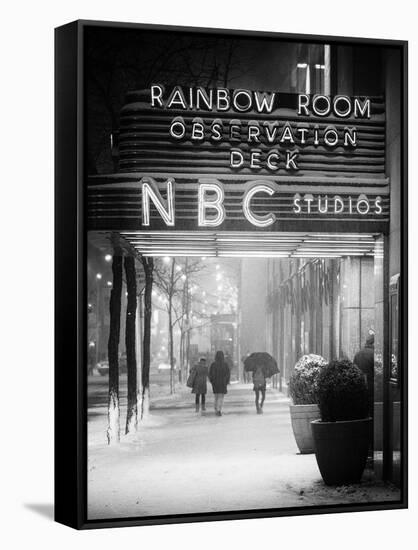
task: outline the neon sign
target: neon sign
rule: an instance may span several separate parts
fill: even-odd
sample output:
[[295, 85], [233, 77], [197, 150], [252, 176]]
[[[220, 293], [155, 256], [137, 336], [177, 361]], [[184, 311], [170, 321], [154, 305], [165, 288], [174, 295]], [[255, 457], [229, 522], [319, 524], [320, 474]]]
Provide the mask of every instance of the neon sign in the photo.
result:
[[[370, 213], [378, 216], [382, 214], [382, 197], [378, 196], [371, 199], [364, 194], [356, 196], [350, 196], [344, 201], [340, 195], [326, 195], [307, 193], [302, 195], [296, 192], [290, 209], [295, 215], [312, 214], [321, 214], [338, 215], [345, 214], [365, 216]], [[168, 179], [166, 183], [166, 190], [167, 200], [162, 197], [155, 181], [150, 177], [145, 177], [141, 179], [142, 187], [142, 226], [150, 226], [150, 207], [152, 202], [167, 226], [175, 226], [175, 184], [174, 179]], [[219, 227], [225, 221], [226, 213], [224, 205], [225, 195], [223, 185], [219, 182], [199, 183], [197, 195], [197, 218], [199, 227]], [[255, 227], [265, 228], [273, 224], [276, 220], [276, 213], [272, 211], [261, 214], [254, 211], [253, 200], [256, 196], [264, 195], [270, 197], [274, 196], [277, 191], [277, 185], [272, 182], [254, 182], [242, 195], [241, 206], [244, 217]]]
[[[255, 171], [265, 169], [272, 173], [280, 171], [295, 172], [299, 170], [299, 147], [310, 146], [331, 148], [342, 147], [349, 150], [358, 146], [358, 133], [355, 126], [348, 125], [341, 128], [337, 123], [348, 119], [371, 119], [371, 98], [353, 98], [343, 95], [332, 97], [318, 94], [311, 97], [305, 94], [298, 94], [292, 122], [274, 120], [243, 120], [235, 118], [235, 114], [242, 115], [250, 112], [260, 116], [274, 114], [275, 110], [281, 107], [281, 94], [274, 92], [265, 92], [240, 89], [232, 91], [223, 88], [209, 89], [176, 86], [167, 94], [163, 85], [155, 83], [150, 90], [150, 107], [154, 109], [173, 110], [187, 113], [189, 111], [198, 115], [191, 119], [180, 114], [173, 117], [169, 125], [168, 134], [173, 141], [179, 143], [189, 140], [196, 145], [208, 141], [216, 145], [226, 141], [232, 145], [229, 154], [229, 168], [237, 171], [245, 167]], [[309, 121], [315, 117], [323, 120], [331, 117], [333, 123], [321, 128]], [[234, 118], [202, 119], [205, 113], [231, 114]], [[246, 155], [238, 148], [239, 144], [251, 145], [251, 151]], [[259, 149], [261, 143], [272, 147], [268, 150]]]

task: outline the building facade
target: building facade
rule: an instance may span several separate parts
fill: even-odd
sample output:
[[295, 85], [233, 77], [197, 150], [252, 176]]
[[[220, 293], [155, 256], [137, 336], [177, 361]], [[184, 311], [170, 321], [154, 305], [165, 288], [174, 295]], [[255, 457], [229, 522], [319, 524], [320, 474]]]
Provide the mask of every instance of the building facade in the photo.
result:
[[[111, 127], [112, 146], [101, 152], [102, 165], [96, 164], [89, 177], [88, 223], [91, 235], [101, 235], [104, 250], [115, 236], [127, 252], [149, 257], [173, 256], [234, 258], [240, 262], [237, 321], [237, 356], [242, 357], [253, 351], [267, 350], [277, 359], [282, 373], [274, 383], [285, 388], [298, 357], [310, 352], [329, 358], [354, 357], [372, 335], [374, 340], [373, 410], [374, 418], [374, 458], [377, 474], [401, 483], [401, 447], [402, 359], [399, 341], [401, 250], [401, 204], [403, 189], [402, 96], [401, 53], [398, 48], [342, 43], [318, 44], [280, 40], [243, 40], [239, 40], [233, 65], [221, 65], [205, 83], [176, 68], [176, 79], [165, 75], [167, 85], [147, 81], [142, 89], [129, 89], [119, 114], [118, 127]], [[195, 53], [188, 64], [194, 72], [199, 54]]]

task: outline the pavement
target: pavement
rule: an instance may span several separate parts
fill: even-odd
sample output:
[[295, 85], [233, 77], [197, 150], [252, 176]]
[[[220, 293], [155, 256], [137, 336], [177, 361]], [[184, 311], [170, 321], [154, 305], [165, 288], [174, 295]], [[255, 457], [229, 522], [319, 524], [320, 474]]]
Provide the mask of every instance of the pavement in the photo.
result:
[[[172, 396], [154, 391], [150, 416], [141, 424], [137, 434], [122, 438], [119, 445], [109, 447], [106, 443], [106, 388], [107, 378], [89, 377], [88, 515], [90, 519], [245, 510], [254, 510], [362, 502], [397, 501], [400, 494], [395, 487], [374, 480], [372, 472], [366, 472], [362, 484], [335, 488], [325, 486], [321, 478], [314, 455], [300, 455], [293, 438], [288, 407], [289, 399], [276, 389], [268, 388], [263, 414], [257, 416], [251, 384], [231, 384], [225, 397], [223, 417], [214, 416], [212, 392], [207, 395], [206, 413], [196, 413], [194, 409], [194, 397], [187, 388], [180, 389]], [[125, 389], [121, 383], [121, 418], [124, 419]]]

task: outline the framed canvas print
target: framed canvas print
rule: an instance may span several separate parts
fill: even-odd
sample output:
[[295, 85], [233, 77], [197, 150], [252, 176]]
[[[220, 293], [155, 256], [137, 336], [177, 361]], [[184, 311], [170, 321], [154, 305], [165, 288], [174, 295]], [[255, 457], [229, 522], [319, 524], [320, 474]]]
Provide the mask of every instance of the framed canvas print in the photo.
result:
[[399, 508], [407, 507], [407, 43], [396, 41], [80, 21], [56, 28], [56, 521], [78, 528], [87, 528]]

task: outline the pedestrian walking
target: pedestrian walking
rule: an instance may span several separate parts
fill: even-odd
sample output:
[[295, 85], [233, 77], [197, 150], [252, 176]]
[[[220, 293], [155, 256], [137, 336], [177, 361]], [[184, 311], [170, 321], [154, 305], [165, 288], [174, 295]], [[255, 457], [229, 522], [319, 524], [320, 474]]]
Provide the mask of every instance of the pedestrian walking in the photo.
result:
[[[266, 392], [266, 380], [262, 366], [260, 364], [253, 373], [253, 390], [255, 393], [255, 402], [257, 414], [263, 414], [263, 405], [265, 400]], [[260, 400], [260, 394], [261, 396], [261, 403]]]
[[[253, 384], [253, 390], [255, 393], [255, 401], [257, 414], [263, 414], [263, 408], [266, 392], [266, 379], [270, 378], [276, 374], [280, 373], [276, 360], [267, 352], [252, 352], [244, 361], [244, 368], [247, 373], [252, 372]], [[260, 394], [261, 396], [261, 403], [260, 400]]]
[[352, 362], [359, 367], [365, 377], [368, 389], [368, 393], [369, 405], [370, 413], [372, 413], [373, 405], [374, 379], [374, 335], [375, 334], [371, 333], [366, 340], [364, 347], [357, 352]]
[[200, 403], [202, 412], [206, 410], [205, 404], [205, 400], [207, 389], [208, 368], [206, 364], [206, 358], [201, 357], [197, 365], [193, 367], [191, 374], [192, 378], [193, 377], [191, 382], [192, 386], [192, 394], [195, 394], [195, 408], [197, 414], [200, 410]]
[[230, 370], [226, 362], [222, 351], [216, 351], [215, 360], [211, 365], [209, 371], [209, 379], [212, 385], [213, 391], [215, 398], [215, 414], [218, 416], [222, 416], [222, 411], [224, 396], [227, 392], [227, 386], [230, 381]]

